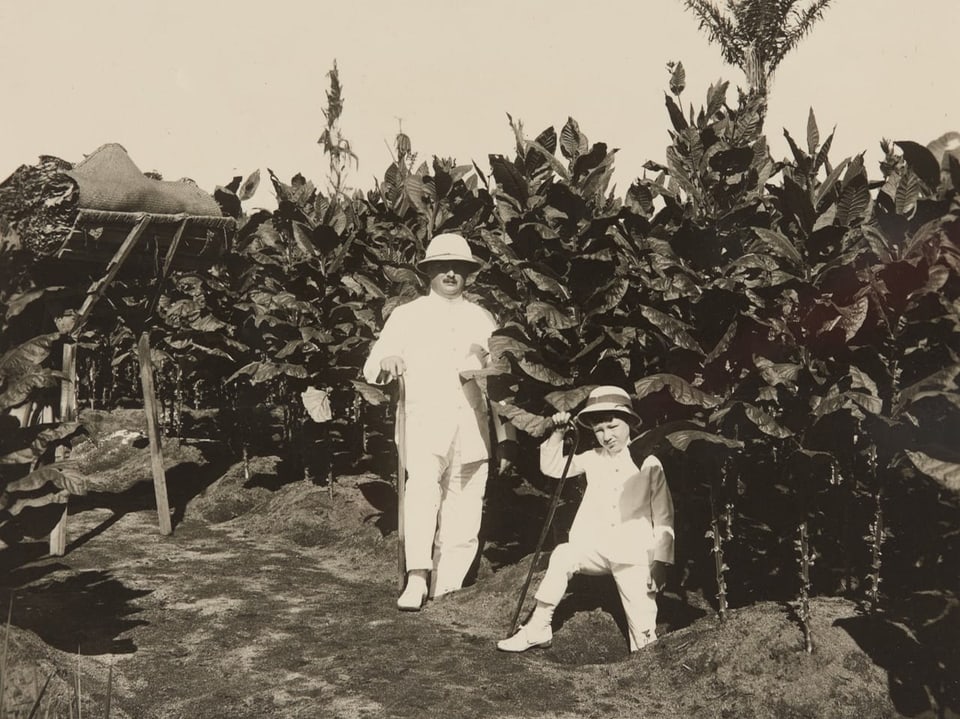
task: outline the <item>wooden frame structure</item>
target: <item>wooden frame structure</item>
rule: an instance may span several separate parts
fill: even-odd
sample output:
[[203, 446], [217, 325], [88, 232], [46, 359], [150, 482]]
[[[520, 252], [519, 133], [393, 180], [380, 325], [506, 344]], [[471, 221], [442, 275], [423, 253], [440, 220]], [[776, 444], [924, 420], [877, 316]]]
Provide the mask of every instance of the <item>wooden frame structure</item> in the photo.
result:
[[[222, 255], [236, 228], [236, 221], [231, 217], [175, 215], [88, 210], [80, 209], [72, 231], [55, 256], [68, 266], [77, 263], [93, 263], [101, 267], [105, 258], [109, 258], [102, 276], [89, 286], [82, 304], [72, 319], [62, 318], [63, 323], [72, 321], [72, 326], [60, 326], [69, 336], [63, 347], [60, 404], [60, 421], [73, 421], [77, 419], [76, 362], [76, 341], [90, 317], [95, 306], [138, 249], [147, 251], [155, 269], [155, 290], [148, 306], [148, 321], [155, 311], [164, 284], [173, 269], [199, 269], [210, 266]], [[137, 351], [160, 533], [168, 536], [172, 530], [160, 432], [158, 403], [156, 396], [148, 326], [140, 329]], [[65, 504], [62, 515], [49, 538], [50, 555], [61, 556], [66, 552], [66, 528], [69, 507]]]

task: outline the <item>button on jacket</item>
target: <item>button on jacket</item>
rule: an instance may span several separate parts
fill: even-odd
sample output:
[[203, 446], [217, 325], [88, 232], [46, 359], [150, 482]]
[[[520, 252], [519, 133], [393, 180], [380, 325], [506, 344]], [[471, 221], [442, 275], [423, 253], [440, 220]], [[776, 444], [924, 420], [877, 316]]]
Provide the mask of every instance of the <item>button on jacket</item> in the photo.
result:
[[439, 455], [446, 455], [454, 442], [463, 463], [489, 458], [490, 444], [486, 402], [476, 382], [462, 383], [460, 371], [481, 369], [488, 351], [488, 339], [496, 327], [492, 315], [479, 306], [460, 297], [451, 300], [432, 293], [395, 308], [387, 320], [364, 366], [364, 377], [374, 383], [380, 372], [380, 361], [389, 356], [400, 356], [405, 362], [405, 387], [406, 439], [408, 451], [427, 451]]
[[[587, 486], [569, 533], [569, 543], [597, 549], [607, 560], [618, 563], [637, 564], [658, 561], [673, 563], [674, 513], [673, 504], [661, 463], [653, 454], [645, 458], [641, 467], [637, 467], [626, 448], [613, 456], [601, 448], [574, 455], [569, 471], [569, 477], [585, 473]], [[562, 433], [554, 432], [541, 446], [541, 471], [548, 476], [560, 477], [565, 463]]]

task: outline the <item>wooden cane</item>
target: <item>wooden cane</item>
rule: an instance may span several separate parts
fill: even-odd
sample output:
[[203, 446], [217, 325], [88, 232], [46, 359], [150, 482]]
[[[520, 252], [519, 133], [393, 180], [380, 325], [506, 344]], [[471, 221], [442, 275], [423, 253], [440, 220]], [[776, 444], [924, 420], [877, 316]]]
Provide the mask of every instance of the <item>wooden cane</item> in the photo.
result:
[[579, 434], [575, 425], [569, 424], [566, 431], [573, 429], [575, 433], [573, 443], [553, 495], [546, 519], [537, 544], [511, 623], [510, 635], [512, 636], [519, 628], [519, 619], [530, 583], [540, 554], [559, 502], [566, 478], [579, 442]]
[[398, 527], [397, 531], [398, 565], [398, 586], [401, 593], [405, 586], [406, 573], [405, 552], [404, 505], [406, 472], [405, 467], [406, 462], [405, 423], [405, 382], [402, 375], [397, 377], [398, 385], [398, 391], [396, 415], [396, 437], [398, 456], [397, 479], [397, 494], [398, 500], [397, 517]]

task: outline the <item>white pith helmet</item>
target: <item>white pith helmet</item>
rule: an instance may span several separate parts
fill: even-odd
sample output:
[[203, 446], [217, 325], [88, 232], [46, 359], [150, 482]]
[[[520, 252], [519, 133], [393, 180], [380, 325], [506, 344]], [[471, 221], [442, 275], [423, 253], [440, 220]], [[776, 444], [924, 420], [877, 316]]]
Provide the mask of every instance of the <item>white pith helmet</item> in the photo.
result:
[[454, 261], [467, 263], [473, 265], [477, 270], [483, 263], [474, 257], [465, 238], [459, 234], [453, 233], [442, 233], [434, 237], [429, 243], [424, 256], [417, 264], [418, 268], [422, 268], [427, 263], [441, 261]]

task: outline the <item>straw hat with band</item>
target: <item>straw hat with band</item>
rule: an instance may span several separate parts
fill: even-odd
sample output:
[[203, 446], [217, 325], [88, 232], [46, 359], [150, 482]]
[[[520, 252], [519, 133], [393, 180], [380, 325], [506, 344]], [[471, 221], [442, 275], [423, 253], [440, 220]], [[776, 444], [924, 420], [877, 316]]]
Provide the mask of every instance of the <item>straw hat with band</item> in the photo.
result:
[[424, 266], [432, 262], [460, 262], [472, 265], [472, 272], [480, 268], [483, 263], [474, 257], [465, 238], [457, 233], [443, 233], [434, 237], [430, 242], [426, 250], [425, 256], [417, 263], [417, 267], [424, 270]]
[[610, 414], [617, 416], [632, 425], [636, 425], [641, 422], [640, 418], [633, 409], [631, 398], [626, 391], [616, 386], [598, 386], [590, 392], [585, 405], [577, 415], [576, 419], [578, 423], [587, 428], [591, 427], [589, 421], [591, 415]]

